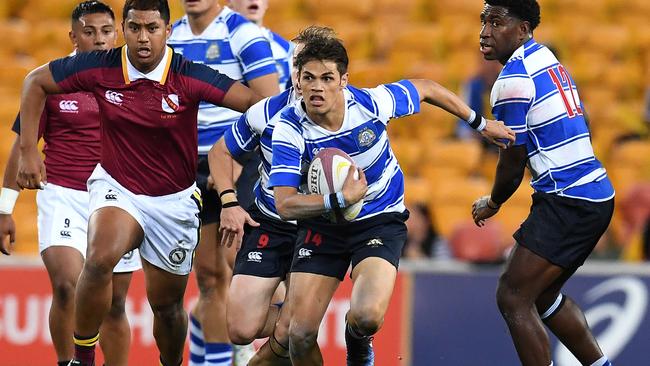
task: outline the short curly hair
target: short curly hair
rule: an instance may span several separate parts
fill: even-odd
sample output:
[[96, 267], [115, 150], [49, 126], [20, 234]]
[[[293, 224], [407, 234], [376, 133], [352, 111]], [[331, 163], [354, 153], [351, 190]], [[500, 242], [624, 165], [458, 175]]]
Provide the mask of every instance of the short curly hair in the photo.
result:
[[485, 0], [486, 5], [503, 7], [508, 9], [510, 14], [524, 21], [530, 22], [531, 30], [534, 30], [539, 25], [541, 20], [540, 7], [537, 0]]

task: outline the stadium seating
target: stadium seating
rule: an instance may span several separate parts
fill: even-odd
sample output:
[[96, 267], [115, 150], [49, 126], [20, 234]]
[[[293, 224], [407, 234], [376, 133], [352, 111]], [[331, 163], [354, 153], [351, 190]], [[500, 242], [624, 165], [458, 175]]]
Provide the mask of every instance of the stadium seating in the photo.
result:
[[[542, 8], [542, 25], [535, 31], [536, 39], [554, 46], [560, 58], [574, 78], [590, 118], [595, 150], [606, 166], [619, 193], [624, 194], [637, 183], [650, 180], [650, 155], [648, 142], [616, 143], [623, 135], [648, 136], [648, 127], [641, 118], [643, 97], [650, 82], [650, 0], [540, 0]], [[334, 27], [349, 49], [351, 82], [357, 86], [368, 87], [404, 78], [429, 78], [455, 91], [476, 71], [480, 11], [483, 3], [473, 0], [398, 0], [271, 0], [264, 24], [289, 39], [309, 24], [326, 24]], [[406, 199], [427, 203], [434, 214], [433, 222], [448, 239], [458, 223], [467, 222], [472, 201], [489, 191], [497, 155], [485, 153], [478, 142], [451, 142], [457, 119], [439, 109], [424, 105], [419, 115], [392, 122], [388, 128], [392, 146], [406, 173]], [[17, 112], [22, 81], [28, 71], [49, 60], [65, 55], [72, 50], [68, 36], [70, 10], [79, 0], [2, 0], [0, 4], [0, 32], [3, 36], [0, 54], [5, 61], [0, 66], [0, 128], [7, 132]], [[500, 227], [501, 243], [511, 241], [510, 235], [527, 215], [531, 191], [526, 179], [521, 188], [494, 219]], [[20, 237], [35, 242], [35, 214], [32, 197], [29, 193], [22, 196], [17, 212]], [[13, 134], [0, 132], [0, 165], [4, 166]], [[120, 20], [123, 0], [107, 0]], [[173, 19], [183, 15], [179, 1], [170, 1]]]

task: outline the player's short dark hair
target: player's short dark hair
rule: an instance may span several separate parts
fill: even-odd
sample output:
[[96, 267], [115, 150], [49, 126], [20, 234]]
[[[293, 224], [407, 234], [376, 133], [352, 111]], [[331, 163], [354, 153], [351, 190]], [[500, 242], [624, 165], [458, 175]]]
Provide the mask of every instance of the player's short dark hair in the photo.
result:
[[492, 6], [499, 6], [507, 8], [510, 14], [521, 20], [529, 22], [531, 26], [531, 30], [533, 30], [539, 25], [541, 20], [540, 7], [537, 0], [485, 0], [485, 4]]
[[347, 70], [349, 61], [347, 51], [340, 40], [336, 38], [315, 38], [306, 43], [304, 48], [297, 54], [295, 61], [295, 65], [300, 73], [305, 64], [311, 61], [331, 61], [336, 63], [337, 69], [341, 75], [347, 73]]
[[169, 24], [170, 20], [170, 11], [169, 6], [167, 0], [126, 0], [123, 10], [123, 21], [125, 21], [129, 11], [132, 10], [148, 10], [159, 11], [162, 19], [164, 20], [165, 24]]
[[115, 16], [113, 11], [110, 6], [100, 1], [90, 0], [92, 1], [84, 1], [78, 4], [73, 10], [71, 16], [71, 20], [73, 23], [80, 20], [80, 18], [84, 16], [89, 14], [104, 13], [110, 15], [111, 19], [115, 20]]
[[291, 40], [295, 43], [305, 44], [309, 43], [313, 40], [317, 39], [330, 38], [337, 38], [336, 33], [331, 27], [312, 25], [300, 31], [298, 35]]

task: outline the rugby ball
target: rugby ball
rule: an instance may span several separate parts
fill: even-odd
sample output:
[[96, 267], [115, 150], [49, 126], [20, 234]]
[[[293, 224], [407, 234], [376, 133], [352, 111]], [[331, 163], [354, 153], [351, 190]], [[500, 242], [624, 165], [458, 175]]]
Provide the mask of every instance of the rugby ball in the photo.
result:
[[[324, 148], [317, 153], [309, 166], [307, 174], [307, 185], [310, 193], [326, 195], [341, 191], [349, 170], [354, 161], [342, 150], [335, 148]], [[328, 215], [329, 219], [335, 222], [340, 222], [341, 220], [352, 221], [359, 215], [363, 205], [363, 198], [361, 200], [338, 212], [333, 212], [333, 215]], [[354, 178], [358, 180], [358, 173], [354, 171]]]

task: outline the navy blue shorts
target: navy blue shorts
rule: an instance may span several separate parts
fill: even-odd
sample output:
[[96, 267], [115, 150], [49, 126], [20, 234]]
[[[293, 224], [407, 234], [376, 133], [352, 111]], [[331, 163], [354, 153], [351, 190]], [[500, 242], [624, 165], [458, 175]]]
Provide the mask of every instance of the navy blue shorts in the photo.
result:
[[614, 209], [614, 199], [603, 202], [598, 202], [569, 198], [541, 192], [535, 192], [532, 197], [533, 201], [530, 214], [513, 236], [519, 244], [556, 265], [568, 269], [575, 269], [582, 265], [590, 254], [609, 225]]
[[252, 218], [260, 224], [257, 228], [246, 225], [242, 245], [237, 254], [233, 273], [269, 278], [278, 277], [284, 279], [290, 268], [297, 235], [297, 225], [270, 218], [262, 213], [254, 206], [249, 212]]
[[383, 258], [397, 268], [406, 239], [407, 230], [405, 222], [409, 215], [407, 211], [401, 213], [387, 213], [359, 221], [339, 224], [334, 224], [321, 219], [299, 221], [298, 240], [295, 249], [291, 272], [301, 272], [312, 273], [337, 278], [342, 281], [351, 264], [353, 268], [365, 258], [372, 257]]
[[[200, 212], [199, 217], [204, 225], [219, 222], [221, 210], [221, 201], [216, 190], [207, 190], [207, 180], [210, 174], [207, 155], [200, 155], [198, 161], [198, 166], [196, 180], [197, 186], [201, 191], [203, 206], [203, 210]], [[236, 183], [237, 193], [237, 197], [241, 207], [245, 208], [253, 206], [254, 200], [253, 187], [259, 176], [257, 169], [259, 162], [259, 156], [255, 153], [251, 153], [243, 163], [243, 169], [239, 179]]]

